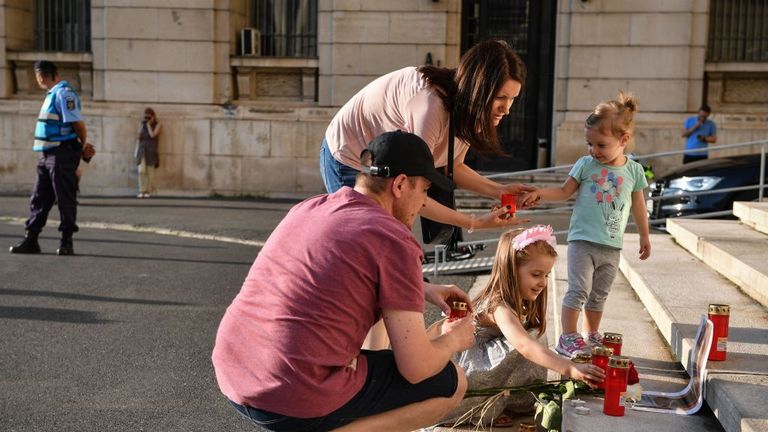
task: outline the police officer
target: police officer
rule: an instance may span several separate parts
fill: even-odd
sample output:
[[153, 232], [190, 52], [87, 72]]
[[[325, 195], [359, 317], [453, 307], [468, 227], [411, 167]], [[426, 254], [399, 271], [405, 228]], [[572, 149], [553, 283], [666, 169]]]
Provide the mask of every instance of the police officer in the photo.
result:
[[67, 82], [59, 77], [56, 65], [49, 61], [42, 60], [35, 63], [34, 68], [36, 78], [40, 87], [48, 91], [38, 117], [36, 126], [33, 150], [40, 153], [37, 168], [37, 178], [31, 201], [31, 214], [25, 224], [26, 234], [22, 242], [10, 248], [11, 253], [31, 254], [40, 252], [38, 237], [46, 222], [48, 213], [57, 201], [60, 214], [59, 232], [63, 233], [57, 255], [74, 255], [72, 236], [78, 229], [76, 222], [77, 202], [76, 198], [77, 184], [76, 172], [81, 158], [88, 160], [96, 153], [93, 146], [87, 143], [87, 130], [80, 113], [81, 107], [79, 97]]

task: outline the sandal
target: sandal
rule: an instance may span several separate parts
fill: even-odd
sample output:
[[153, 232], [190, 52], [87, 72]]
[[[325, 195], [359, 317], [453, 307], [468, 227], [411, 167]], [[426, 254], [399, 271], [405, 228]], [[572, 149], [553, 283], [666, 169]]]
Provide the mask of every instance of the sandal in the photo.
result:
[[515, 425], [515, 420], [508, 416], [504, 414], [494, 419], [492, 423], [492, 428], [507, 428], [511, 427]]

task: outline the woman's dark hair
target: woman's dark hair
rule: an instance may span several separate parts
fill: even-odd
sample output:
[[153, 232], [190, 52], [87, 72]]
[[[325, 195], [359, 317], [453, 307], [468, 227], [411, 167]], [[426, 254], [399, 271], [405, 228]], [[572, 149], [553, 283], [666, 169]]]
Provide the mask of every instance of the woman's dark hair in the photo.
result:
[[51, 79], [55, 79], [58, 73], [56, 65], [53, 62], [45, 60], [42, 60], [35, 62], [33, 67], [35, 72], [40, 73], [43, 77]]
[[487, 40], [474, 46], [462, 56], [458, 68], [454, 70], [432, 66], [423, 66], [418, 69], [429, 84], [437, 89], [440, 94], [445, 108], [449, 113], [454, 111], [455, 135], [466, 142], [476, 151], [482, 154], [502, 154], [496, 129], [493, 123], [492, 103], [496, 95], [507, 80], [511, 79], [525, 85], [527, 71], [523, 62], [507, 43], [501, 40]]

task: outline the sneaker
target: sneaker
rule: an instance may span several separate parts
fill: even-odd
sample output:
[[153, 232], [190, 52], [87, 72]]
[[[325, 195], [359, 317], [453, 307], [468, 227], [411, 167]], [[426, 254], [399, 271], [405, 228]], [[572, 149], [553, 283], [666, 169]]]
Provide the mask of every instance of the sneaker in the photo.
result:
[[603, 346], [603, 334], [598, 331], [594, 331], [596, 332], [588, 332], [586, 336], [586, 344], [591, 347], [598, 346]]
[[583, 338], [579, 333], [570, 333], [568, 334], [564, 334], [560, 336], [556, 349], [557, 352], [570, 358], [579, 353], [588, 353], [590, 350]]

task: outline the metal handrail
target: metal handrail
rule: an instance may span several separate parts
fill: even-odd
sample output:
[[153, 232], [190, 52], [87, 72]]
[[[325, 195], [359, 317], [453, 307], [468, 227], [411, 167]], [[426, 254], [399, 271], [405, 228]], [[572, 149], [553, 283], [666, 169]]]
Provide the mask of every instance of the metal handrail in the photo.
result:
[[[715, 152], [737, 148], [741, 148], [761, 145], [761, 151], [764, 156], [765, 146], [768, 145], [768, 139], [748, 142], [714, 146], [709, 146], [705, 148], [697, 149], [667, 151], [647, 154], [634, 154], [629, 157], [635, 160], [647, 160], [687, 153], [692, 153]], [[491, 179], [521, 176], [533, 174], [552, 172], [562, 170], [570, 169], [575, 164], [568, 164], [552, 167], [540, 168], [529, 170], [512, 172], [488, 174], [482, 174], [487, 178]]]
[[[688, 149], [660, 152], [640, 155], [636, 154], [629, 156], [633, 159], [642, 161], [687, 153], [717, 152], [730, 149], [756, 146], [760, 146], [761, 161], [759, 183], [755, 185], [720, 189], [705, 191], [681, 191], [673, 196], [692, 196], [714, 194], [758, 189], [758, 200], [762, 201], [764, 197], [766, 164], [766, 147], [768, 147], [768, 139], [748, 142], [707, 147], [699, 149]], [[527, 175], [552, 172], [570, 169], [574, 164], [505, 173], [499, 173], [484, 175], [486, 178], [493, 179], [523, 176]], [[434, 275], [438, 276], [440, 263], [447, 262], [446, 245], [435, 245]], [[733, 210], [727, 210], [693, 215], [679, 216], [680, 219], [695, 219], [731, 215]], [[571, 210], [574, 206], [565, 206], [554, 208], [537, 210], [535, 209], [520, 211], [521, 214], [566, 211]], [[487, 245], [497, 243], [499, 238], [460, 242], [456, 246]], [[666, 219], [649, 220], [649, 225], [656, 225], [666, 222]], [[646, 198], [655, 201], [671, 198], [658, 196]], [[553, 233], [557, 235], [567, 234], [567, 229]], [[440, 260], [441, 255], [445, 261]]]

